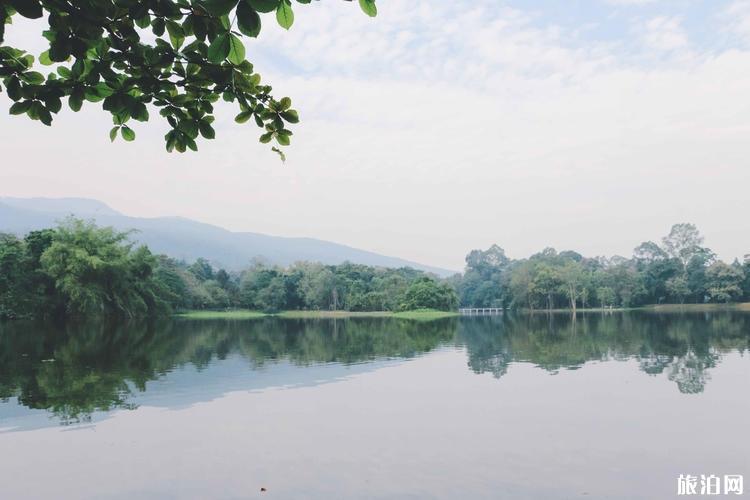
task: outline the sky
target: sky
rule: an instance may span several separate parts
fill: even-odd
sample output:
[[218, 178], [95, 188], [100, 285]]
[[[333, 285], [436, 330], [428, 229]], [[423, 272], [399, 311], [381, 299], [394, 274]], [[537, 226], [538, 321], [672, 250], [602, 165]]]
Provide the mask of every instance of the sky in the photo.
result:
[[[448, 269], [462, 269], [467, 251], [497, 243], [513, 258], [522, 258], [549, 246], [589, 255], [629, 255], [642, 240], [659, 240], [675, 222], [695, 222], [706, 238], [706, 244], [726, 261], [750, 253], [750, 0], [454, 0], [378, 0], [379, 17], [370, 19], [354, 3], [330, 0], [295, 6], [295, 25], [287, 32], [275, 25], [273, 15], [264, 15], [260, 38], [246, 43], [247, 57], [278, 96], [289, 95], [301, 115], [285, 163], [257, 140], [259, 128], [233, 123], [234, 109], [222, 109], [216, 121], [217, 140], [199, 142], [199, 153], [167, 154], [162, 140], [168, 126], [156, 120], [133, 124], [138, 136], [134, 143], [109, 142], [110, 117], [91, 103], [80, 113], [62, 111], [50, 129], [20, 116], [0, 118], [0, 196], [93, 197], [130, 216], [180, 215], [239, 231], [320, 238]], [[42, 48], [39, 25], [17, 22], [6, 33], [10, 45]]]

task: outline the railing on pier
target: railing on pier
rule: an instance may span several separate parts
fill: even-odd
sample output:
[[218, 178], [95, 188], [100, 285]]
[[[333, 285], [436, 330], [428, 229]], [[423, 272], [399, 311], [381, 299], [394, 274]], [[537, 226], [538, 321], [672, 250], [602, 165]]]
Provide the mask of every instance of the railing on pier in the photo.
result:
[[499, 307], [487, 307], [485, 308], [459, 308], [459, 313], [462, 315], [489, 315], [500, 314], [503, 312], [503, 308]]

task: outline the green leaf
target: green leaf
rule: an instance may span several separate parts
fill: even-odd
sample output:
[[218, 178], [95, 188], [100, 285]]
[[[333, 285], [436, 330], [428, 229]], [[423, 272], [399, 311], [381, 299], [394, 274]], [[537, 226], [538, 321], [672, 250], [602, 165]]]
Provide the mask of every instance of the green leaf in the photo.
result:
[[222, 33], [217, 35], [211, 43], [208, 49], [208, 57], [209, 61], [217, 64], [222, 62], [228, 56], [230, 49], [230, 40], [229, 33]]
[[147, 109], [144, 103], [140, 102], [135, 102], [129, 109], [131, 117], [136, 120], [146, 122], [149, 118], [149, 114]]
[[135, 132], [130, 128], [126, 126], [122, 126], [120, 129], [121, 135], [124, 140], [130, 142], [134, 140], [135, 138]]
[[229, 61], [233, 64], [240, 65], [245, 59], [245, 49], [243, 44], [241, 40], [236, 35], [232, 34], [229, 36], [230, 50], [228, 56]]
[[157, 18], [153, 20], [151, 24], [153, 33], [157, 36], [160, 36], [164, 34], [165, 28], [165, 20], [162, 18]]
[[291, 107], [291, 99], [288, 97], [284, 97], [279, 101], [280, 109], [281, 111], [285, 111]]
[[99, 95], [99, 93], [93, 88], [86, 88], [84, 94], [85, 99], [90, 102], [98, 102], [104, 99], [104, 97]]
[[44, 77], [40, 72], [30, 71], [25, 73], [21, 74], [21, 79], [25, 81], [26, 83], [31, 84], [37, 85], [41, 84], [45, 81]]
[[6, 88], [8, 95], [12, 100], [17, 101], [22, 97], [21, 85], [17, 77], [15, 75], [10, 77], [9, 81], [7, 81]]
[[230, 13], [237, 3], [237, 0], [206, 0], [203, 4], [206, 10], [212, 15], [216, 17], [224, 16]]
[[46, 51], [41, 54], [40, 53], [39, 60], [40, 64], [47, 66], [52, 65], [53, 61], [51, 60], [49, 55], [49, 51]]
[[42, 106], [39, 110], [38, 112], [39, 120], [44, 124], [48, 126], [51, 126], [52, 120], [51, 114], [47, 108]]
[[276, 10], [279, 4], [280, 0], [246, 0], [255, 11], [263, 13], [268, 13]]
[[280, 132], [276, 134], [276, 138], [277, 142], [281, 145], [286, 146], [290, 145], [290, 139], [289, 135]]
[[38, 120], [39, 118], [42, 107], [41, 103], [37, 101], [34, 101], [29, 108], [27, 112], [27, 115], [33, 120]]
[[273, 136], [273, 132], [268, 132], [261, 135], [259, 141], [260, 139], [260, 142], [265, 144], [270, 142]]
[[11, 0], [10, 5], [20, 14], [24, 17], [34, 19], [42, 18], [43, 14], [42, 6], [38, 0]]
[[246, 122], [249, 120], [253, 113], [252, 111], [243, 111], [236, 116], [235, 119], [236, 122], [241, 124]]
[[116, 126], [110, 130], [109, 136], [112, 143], [113, 142], [116, 139], [118, 131], [120, 127]]
[[297, 123], [299, 122], [299, 118], [298, 114], [296, 110], [288, 110], [280, 113], [281, 117], [286, 121], [290, 123]]
[[78, 90], [74, 90], [71, 94], [68, 102], [69, 106], [74, 112], [78, 112], [81, 109], [84, 97], [84, 93]]
[[18, 115], [23, 114], [27, 112], [31, 106], [33, 101], [25, 100], [26, 101], [16, 102], [11, 106], [9, 111], [11, 115]]
[[282, 162], [284, 162], [286, 161], [286, 157], [284, 153], [282, 151], [275, 147], [271, 147], [272, 151], [278, 154]]
[[290, 29], [294, 21], [294, 15], [292, 10], [291, 3], [287, 0], [281, 0], [276, 10], [276, 18], [279, 25], [285, 29]]
[[166, 150], [171, 153], [174, 149], [176, 141], [176, 133], [173, 129], [165, 135], [166, 146]]
[[199, 127], [200, 133], [204, 138], [209, 139], [215, 139], [215, 132], [212, 126], [208, 123], [204, 121], [199, 122]]
[[371, 17], [376, 17], [377, 13], [377, 8], [375, 4], [375, 0], [359, 0], [359, 4], [362, 10], [366, 14]]
[[238, 26], [240, 32], [247, 36], [253, 37], [257, 37], [261, 29], [261, 20], [258, 14], [249, 4], [246, 0], [241, 0], [236, 10]]
[[169, 32], [170, 41], [173, 47], [177, 50], [181, 47], [185, 40], [185, 34], [181, 26], [175, 22], [170, 20], [166, 20], [166, 27], [168, 34]]
[[[69, 60], [73, 46], [71, 40], [66, 38], [62, 38], [51, 41], [50, 48], [47, 52], [46, 57], [50, 62], [63, 62]], [[43, 59], [44, 53], [40, 57], [40, 63], [45, 64]]]
[[147, 14], [135, 20], [136, 25], [140, 28], [145, 29], [149, 27], [151, 23], [151, 18], [149, 14]]
[[47, 109], [54, 113], [58, 113], [61, 109], [62, 105], [60, 98], [55, 96], [45, 98], [45, 102]]

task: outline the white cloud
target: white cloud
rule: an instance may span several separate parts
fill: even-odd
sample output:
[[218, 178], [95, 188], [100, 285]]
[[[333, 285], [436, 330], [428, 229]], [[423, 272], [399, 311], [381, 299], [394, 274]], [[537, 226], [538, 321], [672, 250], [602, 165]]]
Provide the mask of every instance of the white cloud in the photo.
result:
[[217, 140], [202, 144], [198, 155], [163, 155], [161, 125], [139, 126], [136, 145], [108, 144], [106, 116], [92, 112], [78, 117], [66, 112], [53, 130], [17, 118], [0, 120], [5, 158], [14, 159], [4, 166], [3, 195], [87, 195], [109, 201], [117, 208], [145, 216], [175, 213], [246, 230], [330, 239], [423, 262], [459, 268], [467, 250], [497, 242], [518, 258], [548, 245], [595, 254], [626, 254], [643, 239], [658, 239], [674, 221], [693, 220], [706, 232], [708, 243], [726, 259], [750, 250], [747, 188], [750, 127], [750, 52], [737, 47], [716, 54], [707, 51], [657, 66], [650, 60], [653, 49], [678, 52], [688, 45], [678, 18], [654, 18], [643, 29], [649, 45], [581, 40], [563, 26], [540, 23], [532, 14], [516, 9], [496, 8], [493, 1], [472, 2], [469, 8], [450, 2], [391, 0], [372, 21], [347, 2], [316, 3], [296, 9], [297, 22], [290, 32], [283, 32], [266, 17], [260, 41], [247, 45], [248, 56], [279, 93], [291, 95], [302, 117], [285, 165], [256, 140], [256, 130], [236, 126], [228, 113], [217, 120]]
[[644, 41], [649, 48], [659, 51], [668, 52], [686, 48], [689, 44], [687, 34], [683, 28], [680, 19], [676, 17], [670, 17], [660, 16], [648, 20], [642, 30], [642, 34]]
[[653, 4], [658, 0], [605, 0], [605, 2], [614, 5], [640, 5]]
[[730, 4], [724, 11], [722, 17], [726, 31], [741, 39], [746, 43], [750, 42], [750, 0], [737, 0]]

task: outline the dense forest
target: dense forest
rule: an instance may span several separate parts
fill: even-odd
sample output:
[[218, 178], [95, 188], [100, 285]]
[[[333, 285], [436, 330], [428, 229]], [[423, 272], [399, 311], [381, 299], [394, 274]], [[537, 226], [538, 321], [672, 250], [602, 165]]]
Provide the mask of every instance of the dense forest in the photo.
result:
[[451, 310], [458, 306], [458, 298], [452, 286], [420, 271], [408, 268], [389, 269], [346, 263], [336, 266], [301, 262], [284, 269], [256, 262], [241, 272], [231, 273], [221, 268], [217, 269], [203, 258], [189, 264], [163, 255], [153, 255], [145, 246], [135, 247], [128, 239], [130, 235], [75, 219], [68, 219], [55, 228], [31, 232], [22, 238], [6, 234], [0, 236], [0, 318], [83, 316], [99, 315], [133, 317], [165, 314], [177, 310], [243, 308], [271, 312], [291, 310], [403, 311], [424, 308]]
[[401, 311], [428, 308], [449, 311], [461, 306], [537, 309], [604, 307], [634, 307], [646, 304], [728, 302], [750, 300], [750, 257], [728, 264], [716, 259], [693, 224], [676, 224], [660, 244], [646, 241], [636, 248], [632, 257], [587, 258], [573, 251], [558, 252], [549, 248], [526, 259], [514, 260], [507, 257], [503, 249], [495, 245], [484, 251], [474, 250], [467, 255], [465, 272], [444, 280], [410, 268], [388, 269], [350, 263], [335, 265], [302, 262], [283, 268], [256, 261], [240, 272], [229, 272], [203, 259], [190, 263], [151, 253], [145, 246], [136, 246], [128, 239], [131, 235], [70, 217], [55, 228], [31, 232], [22, 238], [7, 234], [0, 235], [0, 318], [57, 317], [98, 315], [132, 317], [167, 314], [178, 310], [243, 308], [268, 312], [291, 310]]
[[663, 238], [661, 244], [650, 241], [644, 242], [635, 248], [631, 259], [619, 256], [587, 258], [574, 251], [558, 251], [548, 248], [526, 259], [510, 260], [502, 248], [494, 245], [485, 251], [473, 250], [466, 258], [465, 274], [454, 276], [450, 281], [458, 292], [462, 305], [477, 307], [516, 307], [532, 309], [542, 309], [590, 307], [635, 307], [650, 304], [675, 303], [724, 303], [750, 300], [750, 254], [745, 256], [743, 264], [736, 260], [730, 264], [718, 260], [713, 252], [703, 245], [704, 239], [694, 224], [675, 224], [668, 235]]

